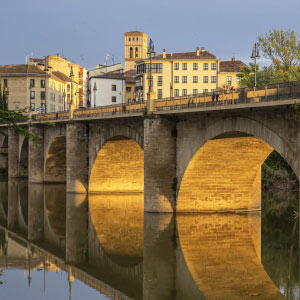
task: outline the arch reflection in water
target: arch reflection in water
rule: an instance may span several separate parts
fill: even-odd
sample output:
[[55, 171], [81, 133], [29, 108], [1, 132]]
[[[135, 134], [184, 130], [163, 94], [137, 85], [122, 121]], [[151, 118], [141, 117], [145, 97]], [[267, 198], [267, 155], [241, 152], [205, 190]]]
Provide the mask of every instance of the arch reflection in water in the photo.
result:
[[[260, 213], [255, 214], [212, 214], [190, 215], [181, 215], [177, 216], [177, 223], [180, 247], [178, 249], [184, 258], [185, 263], [195, 284], [207, 299], [254, 299], [285, 299], [269, 277], [261, 264], [260, 253]], [[186, 278], [181, 276], [176, 279], [179, 286], [186, 286], [185, 282]]]

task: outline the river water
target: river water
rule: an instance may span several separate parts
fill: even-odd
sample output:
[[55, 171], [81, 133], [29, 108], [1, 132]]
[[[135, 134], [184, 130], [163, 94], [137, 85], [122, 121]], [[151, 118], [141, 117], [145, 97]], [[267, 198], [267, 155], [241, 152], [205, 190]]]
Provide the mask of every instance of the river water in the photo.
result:
[[[296, 211], [298, 211], [298, 193], [275, 195], [268, 193], [262, 193], [262, 211], [255, 213], [231, 214], [143, 214], [143, 194], [108, 194], [83, 196], [66, 195], [64, 185], [28, 185], [26, 181], [17, 180], [0, 183], [0, 298], [5, 300], [26, 299], [159, 299], [223, 299], [300, 299], [299, 268], [299, 225]], [[75, 211], [70, 203], [78, 203]]]

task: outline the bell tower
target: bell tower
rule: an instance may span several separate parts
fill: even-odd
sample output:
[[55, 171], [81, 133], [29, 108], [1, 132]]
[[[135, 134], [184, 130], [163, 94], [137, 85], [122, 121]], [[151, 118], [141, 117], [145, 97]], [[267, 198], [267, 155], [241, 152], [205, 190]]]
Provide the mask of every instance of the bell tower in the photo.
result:
[[124, 49], [125, 67], [125, 71], [127, 71], [135, 68], [135, 61], [140, 59], [144, 59], [147, 58], [147, 51], [148, 35], [142, 32], [138, 31], [132, 31], [128, 32], [124, 32]]

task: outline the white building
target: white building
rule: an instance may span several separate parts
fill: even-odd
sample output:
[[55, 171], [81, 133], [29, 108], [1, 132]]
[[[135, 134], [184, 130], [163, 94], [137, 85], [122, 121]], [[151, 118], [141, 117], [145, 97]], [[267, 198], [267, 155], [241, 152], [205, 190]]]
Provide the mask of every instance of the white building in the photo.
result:
[[89, 106], [92, 107], [105, 106], [125, 103], [125, 80], [124, 76], [122, 72], [117, 71], [117, 72], [102, 73], [101, 75], [89, 76]]

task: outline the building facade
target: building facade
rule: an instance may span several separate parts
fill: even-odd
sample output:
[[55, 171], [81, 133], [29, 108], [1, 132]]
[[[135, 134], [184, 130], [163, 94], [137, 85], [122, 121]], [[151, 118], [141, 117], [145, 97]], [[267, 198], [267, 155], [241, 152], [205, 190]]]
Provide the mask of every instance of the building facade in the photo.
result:
[[[217, 90], [218, 86], [218, 71], [220, 60], [214, 55], [210, 53], [203, 48], [200, 51], [198, 47], [195, 52], [175, 53], [167, 54], [165, 49], [161, 55], [157, 55], [152, 58], [152, 67], [153, 89], [156, 94], [156, 98], [160, 99], [161, 98], [194, 95], [201, 93], [211, 92]], [[150, 59], [148, 58], [136, 62], [137, 66], [136, 87], [136, 96], [139, 101], [145, 101], [149, 85]]]
[[129, 70], [133, 69], [136, 67], [135, 62], [138, 60], [147, 58], [147, 51], [148, 35], [142, 32], [138, 31], [132, 31], [128, 32], [124, 32], [124, 48], [125, 68], [125, 72]]

